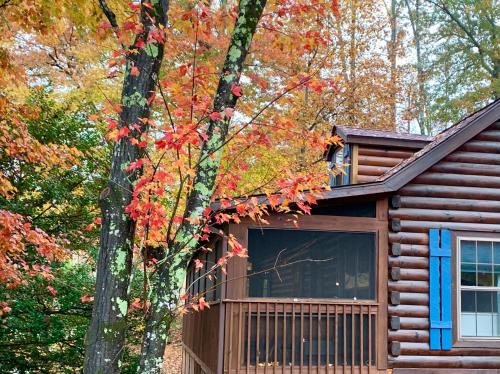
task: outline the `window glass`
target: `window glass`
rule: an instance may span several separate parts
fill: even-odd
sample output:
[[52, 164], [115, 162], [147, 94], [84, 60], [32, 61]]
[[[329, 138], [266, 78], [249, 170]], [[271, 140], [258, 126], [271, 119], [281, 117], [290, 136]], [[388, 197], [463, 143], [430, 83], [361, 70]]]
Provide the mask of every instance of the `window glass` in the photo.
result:
[[344, 146], [337, 149], [330, 161], [330, 168], [333, 172], [330, 178], [330, 186], [336, 186], [345, 185], [350, 183], [349, 178], [350, 151], [349, 144], [345, 144]]
[[248, 275], [248, 296], [253, 297], [303, 298], [375, 299], [375, 233], [336, 232], [290, 229], [250, 229], [248, 235], [249, 264], [247, 269]]
[[500, 242], [491, 240], [459, 240], [460, 248], [460, 271], [461, 275], [460, 292], [460, 333], [462, 337], [500, 338], [500, 259]]

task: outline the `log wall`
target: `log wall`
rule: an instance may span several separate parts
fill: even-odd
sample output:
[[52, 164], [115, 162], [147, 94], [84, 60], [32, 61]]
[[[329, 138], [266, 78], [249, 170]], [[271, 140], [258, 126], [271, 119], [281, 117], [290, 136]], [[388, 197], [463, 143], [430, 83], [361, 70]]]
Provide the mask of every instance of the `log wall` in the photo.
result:
[[[388, 294], [389, 302], [388, 312], [389, 318], [389, 366], [395, 368], [442, 368], [465, 369], [500, 369], [500, 348], [460, 347], [455, 343], [451, 351], [430, 351], [429, 346], [429, 262], [428, 232], [430, 228], [445, 228], [455, 230], [500, 232], [500, 123], [495, 123], [473, 139], [419, 176], [393, 196], [389, 216], [390, 227], [389, 238], [390, 245]], [[366, 153], [364, 160], [370, 159]]]
[[391, 148], [360, 144], [357, 149], [357, 167], [354, 168], [357, 172], [353, 179], [355, 183], [366, 183], [374, 181], [378, 177], [405, 159], [409, 158], [420, 149], [398, 148]]

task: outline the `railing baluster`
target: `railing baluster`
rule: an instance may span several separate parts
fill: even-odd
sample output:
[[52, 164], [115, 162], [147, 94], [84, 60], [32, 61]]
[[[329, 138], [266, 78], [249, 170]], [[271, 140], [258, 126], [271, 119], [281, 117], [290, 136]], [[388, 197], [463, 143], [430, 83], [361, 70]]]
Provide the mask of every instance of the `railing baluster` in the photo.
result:
[[246, 307], [247, 305], [247, 311], [248, 315], [247, 322], [248, 326], [247, 327], [247, 348], [246, 357], [247, 355], [246, 362], [246, 373], [249, 374], [250, 360], [250, 351], [251, 335], [252, 331], [251, 326], [251, 304], [247, 302]]
[[256, 353], [256, 361], [255, 365], [256, 371], [258, 370], [259, 366], [260, 346], [260, 303], [257, 303], [257, 312], [256, 331], [256, 349], [255, 347]]
[[284, 374], [285, 372], [286, 358], [287, 347], [286, 334], [286, 304], [283, 304], [283, 338], [282, 336], [283, 343], [282, 348], [283, 346], [282, 359], [283, 363], [282, 364], [282, 373]]
[[232, 358], [233, 340], [233, 321], [234, 317], [233, 312], [233, 303], [230, 302], [229, 305], [229, 330], [228, 328], [229, 334], [229, 347], [227, 348], [228, 354], [227, 366], [226, 367], [228, 371], [231, 369]]
[[275, 374], [276, 370], [277, 360], [277, 355], [278, 343], [277, 345], [278, 337], [278, 312], [277, 303], [275, 303], [274, 306], [274, 357], [273, 370], [273, 374]]
[[351, 374], [354, 374], [355, 358], [355, 322], [354, 305], [351, 305]]
[[266, 303], [266, 351], [265, 355], [266, 359], [265, 364], [264, 373], [267, 373], [267, 368], [269, 361], [269, 305], [270, 304]]
[[299, 373], [301, 374], [302, 372], [303, 365], [304, 351], [303, 342], [304, 344], [304, 321], [303, 308], [303, 304], [300, 304], [301, 320], [301, 330], [300, 349], [300, 369]]
[[346, 307], [347, 306], [343, 305], [343, 373], [345, 373], [347, 360], [347, 347], [346, 330], [347, 332], [346, 325]]
[[364, 342], [363, 327], [364, 317], [363, 312], [363, 308], [364, 307], [360, 306], [360, 324], [359, 326], [360, 330], [359, 334], [360, 338], [360, 374], [362, 373], [363, 363], [363, 354]]
[[311, 369], [312, 365], [312, 351], [313, 353], [312, 344], [312, 304], [309, 304], [309, 334], [308, 338], [309, 344], [309, 366]]
[[335, 337], [334, 344], [334, 373], [337, 374], [338, 360], [338, 342], [339, 338], [338, 329], [338, 314], [337, 305], [335, 305], [335, 324], [334, 333]]
[[295, 305], [291, 304], [292, 309], [291, 332], [291, 358], [290, 373], [292, 373], [294, 368], [295, 362], [295, 340], [296, 336], [295, 329]]
[[318, 354], [317, 365], [317, 374], [319, 374], [321, 365], [321, 317], [321, 313], [322, 313], [320, 304], [316, 305], [318, 309], [318, 313], [317, 324], [318, 324], [317, 329], [317, 350]]
[[242, 363], [241, 358], [242, 349], [241, 345], [242, 341], [242, 334], [241, 334], [243, 329], [242, 326], [242, 304], [240, 301], [239, 305], [238, 326], [238, 334], [237, 355], [237, 362], [236, 373], [238, 374], [239, 372], [240, 367]]
[[329, 370], [330, 358], [330, 315], [330, 310], [328, 304], [327, 306], [326, 313], [326, 374], [329, 374]]
[[372, 320], [371, 311], [371, 307], [369, 304], [368, 309], [368, 373], [371, 373], [372, 359], [372, 328], [371, 324]]

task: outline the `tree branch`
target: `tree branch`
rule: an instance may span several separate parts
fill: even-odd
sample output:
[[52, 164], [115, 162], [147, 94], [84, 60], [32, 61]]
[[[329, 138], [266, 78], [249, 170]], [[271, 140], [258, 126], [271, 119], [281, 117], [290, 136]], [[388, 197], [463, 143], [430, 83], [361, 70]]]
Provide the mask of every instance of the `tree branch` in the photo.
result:
[[116, 20], [116, 16], [115, 14], [108, 5], [107, 6], [106, 0], [99, 0], [99, 4], [103, 12], [113, 28], [118, 28], [118, 25]]

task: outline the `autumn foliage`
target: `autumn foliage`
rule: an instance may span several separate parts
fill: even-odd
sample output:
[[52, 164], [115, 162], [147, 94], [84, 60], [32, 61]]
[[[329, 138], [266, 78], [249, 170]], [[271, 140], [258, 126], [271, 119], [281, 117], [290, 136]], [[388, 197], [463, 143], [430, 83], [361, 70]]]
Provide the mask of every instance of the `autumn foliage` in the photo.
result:
[[[122, 222], [131, 220], [130, 254], [134, 276], [124, 308], [140, 326], [151, 313], [158, 290], [154, 280], [169, 261], [181, 257], [181, 271], [190, 262], [198, 270], [206, 266], [194, 254], [212, 251], [207, 240], [222, 235], [230, 249], [209, 268], [212, 282], [234, 256], [248, 256], [245, 248], [219, 227], [247, 216], [263, 225], [270, 210], [288, 213], [292, 222], [301, 214], [309, 214], [318, 197], [328, 189], [329, 170], [323, 158], [326, 148], [341, 141], [331, 135], [332, 124], [371, 128], [432, 131], [424, 117], [433, 107], [453, 118], [462, 108], [474, 108], [466, 96], [449, 99], [448, 87], [465, 93], [461, 82], [492, 83], [475, 91], [474, 100], [485, 100], [497, 88], [499, 79], [480, 73], [482, 64], [497, 72], [497, 60], [483, 57], [496, 54], [485, 37], [478, 39], [482, 52], [470, 58], [480, 67], [448, 76], [448, 57], [459, 47], [463, 56], [471, 55], [466, 33], [447, 23], [445, 13], [434, 13], [431, 5], [416, 10], [419, 1], [398, 2], [396, 15], [383, 1], [357, 1], [279, 0], [266, 4], [244, 63], [235, 78], [222, 68], [228, 57], [238, 60], [238, 53], [228, 49], [238, 14], [239, 1], [170, 1], [165, 26], [152, 18], [147, 34], [140, 14], [159, 2], [143, 1], [0, 0], [0, 79], [0, 286], [10, 291], [40, 284], [56, 311], [62, 296], [57, 281], [61, 268], [85, 264], [90, 270], [82, 283], [88, 284], [96, 269], [100, 230], [107, 217], [99, 211], [98, 198], [107, 196], [114, 149], [131, 145], [138, 148], [138, 157], [118, 165], [131, 181], [131, 198], [123, 208]], [[165, 46], [158, 76], [147, 95], [121, 95], [124, 80], [148, 80], [151, 71], [143, 71], [135, 61], [140, 54], [158, 58], [161, 46]], [[210, 307], [203, 294], [196, 294], [188, 284], [181, 292], [176, 285], [172, 293], [177, 297], [170, 313], [201, 311]], [[447, 2], [448, 11], [483, 27], [485, 36], [491, 31], [488, 22], [475, 22], [476, 17], [490, 18], [491, 10], [480, 1], [473, 13], [459, 2]], [[69, 304], [88, 311], [95, 298], [84, 286]], [[197, 183], [200, 165], [214, 165], [215, 186]], [[138, 106], [149, 108], [146, 114], [129, 123], [120, 119], [125, 109]], [[11, 315], [17, 308], [7, 293], [0, 295], [0, 316]], [[428, 42], [428, 61], [413, 63], [413, 47]], [[232, 79], [224, 106], [217, 102], [217, 89], [225, 79]], [[193, 190], [209, 199], [192, 211]], [[203, 157], [202, 152], [223, 136], [223, 142]], [[434, 66], [442, 83], [433, 89]], [[432, 40], [447, 40], [438, 51]], [[32, 99], [39, 96], [49, 99], [44, 104]], [[423, 35], [434, 26], [437, 35]], [[42, 312], [52, 311], [42, 302]], [[451, 110], [443, 101], [455, 103]], [[111, 18], [103, 4], [113, 11]], [[227, 135], [220, 132], [227, 125]]]

